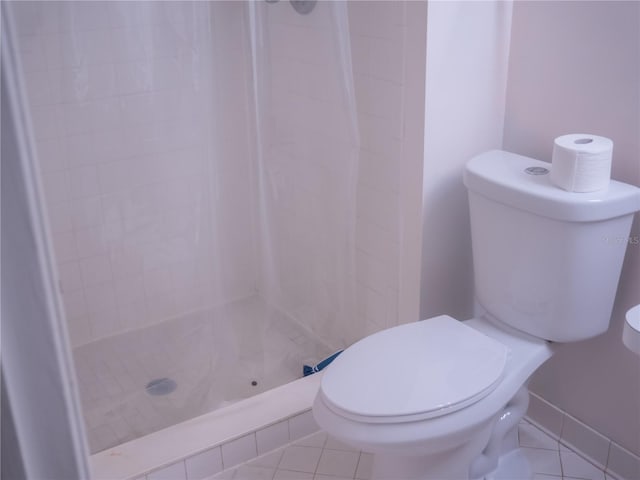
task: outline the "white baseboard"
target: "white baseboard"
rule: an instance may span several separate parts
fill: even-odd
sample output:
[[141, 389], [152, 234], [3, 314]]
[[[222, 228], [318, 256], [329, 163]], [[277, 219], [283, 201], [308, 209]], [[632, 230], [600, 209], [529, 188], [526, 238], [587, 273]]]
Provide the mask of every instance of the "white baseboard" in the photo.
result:
[[526, 415], [526, 419], [569, 448], [599, 468], [604, 470], [606, 474], [619, 480], [640, 480], [640, 457], [614, 442], [613, 441], [539, 396], [530, 392], [530, 404]]

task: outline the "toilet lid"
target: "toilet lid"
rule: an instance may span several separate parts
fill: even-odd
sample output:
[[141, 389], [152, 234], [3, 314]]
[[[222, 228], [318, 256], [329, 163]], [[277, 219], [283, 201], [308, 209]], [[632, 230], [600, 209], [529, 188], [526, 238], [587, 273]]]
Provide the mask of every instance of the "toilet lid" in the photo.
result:
[[[328, 407], [348, 417], [379, 417], [366, 419], [373, 422], [392, 421], [389, 417], [432, 418], [454, 411], [476, 402], [491, 392], [500, 382], [507, 360], [508, 348], [498, 341], [448, 316], [439, 316], [431, 319], [403, 325], [379, 332], [361, 340], [344, 351], [326, 370], [321, 383], [321, 394]], [[393, 421], [403, 421], [403, 418], [394, 418]]]

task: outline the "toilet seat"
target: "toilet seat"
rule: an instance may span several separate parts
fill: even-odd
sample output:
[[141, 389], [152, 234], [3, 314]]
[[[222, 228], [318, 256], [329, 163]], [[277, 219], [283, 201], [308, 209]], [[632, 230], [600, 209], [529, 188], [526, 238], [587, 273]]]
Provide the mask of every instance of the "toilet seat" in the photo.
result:
[[430, 319], [399, 326], [376, 333], [356, 343], [343, 352], [325, 372], [319, 392], [326, 406], [340, 416], [353, 420], [370, 423], [387, 423], [408, 422], [442, 416], [473, 404], [491, 393], [500, 384], [510, 351], [504, 344], [446, 315]]

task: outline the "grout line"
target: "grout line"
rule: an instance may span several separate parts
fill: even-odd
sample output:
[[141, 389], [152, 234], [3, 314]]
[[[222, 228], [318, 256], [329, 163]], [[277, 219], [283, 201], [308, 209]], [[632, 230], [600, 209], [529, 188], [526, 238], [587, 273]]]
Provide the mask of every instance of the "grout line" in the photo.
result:
[[611, 455], [612, 445], [613, 443], [610, 439], [609, 442], [607, 453], [607, 456], [605, 464], [605, 474], [608, 469], [609, 471], [609, 462]]
[[362, 457], [363, 452], [361, 450], [358, 456], [358, 461], [356, 462], [356, 466], [353, 477], [354, 480], [357, 478], [358, 467], [360, 466], [360, 462]]
[[354, 476], [354, 480], [358, 478], [357, 475], [358, 470], [360, 466], [364, 452], [361, 451], [359, 455], [358, 462], [357, 462], [355, 471]]

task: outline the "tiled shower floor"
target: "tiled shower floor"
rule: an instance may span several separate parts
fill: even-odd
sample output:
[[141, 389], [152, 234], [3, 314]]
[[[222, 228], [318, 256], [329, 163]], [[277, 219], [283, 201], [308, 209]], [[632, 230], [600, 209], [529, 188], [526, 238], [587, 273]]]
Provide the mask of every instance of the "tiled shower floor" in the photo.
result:
[[[80, 346], [73, 351], [91, 453], [96, 452], [153, 432], [301, 377], [303, 363], [316, 362], [331, 353], [329, 348], [311, 339], [304, 329], [277, 310], [269, 307], [256, 297], [239, 301], [218, 309], [196, 313], [140, 330], [133, 331]], [[165, 387], [174, 381], [177, 389], [165, 395], [151, 395], [146, 388], [149, 382], [163, 379]]]
[[[372, 455], [350, 447], [328, 436], [323, 432], [319, 432], [232, 469], [224, 471], [210, 478], [210, 480], [365, 480], [370, 479]], [[613, 478], [531, 424], [523, 420], [519, 426], [519, 442], [530, 462], [534, 475], [534, 480], [615, 480]]]

